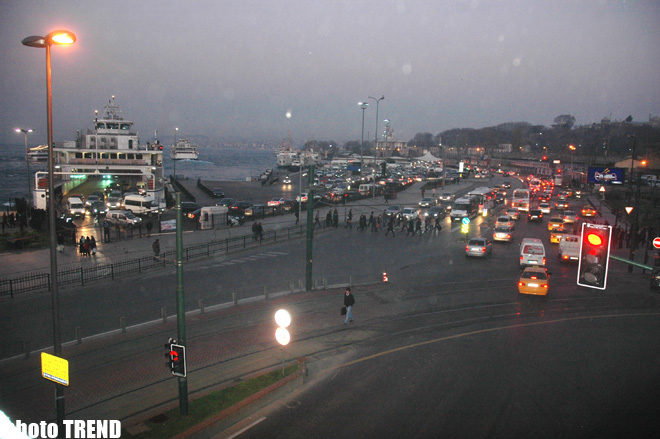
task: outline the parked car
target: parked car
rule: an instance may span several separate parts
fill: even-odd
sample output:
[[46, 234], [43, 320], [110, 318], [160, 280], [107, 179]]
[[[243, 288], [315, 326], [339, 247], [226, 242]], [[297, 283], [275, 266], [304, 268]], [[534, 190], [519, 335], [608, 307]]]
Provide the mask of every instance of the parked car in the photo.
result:
[[472, 256], [475, 257], [484, 257], [489, 256], [492, 252], [492, 242], [485, 238], [480, 237], [478, 238], [473, 238], [469, 240], [465, 247], [465, 256], [468, 257]]

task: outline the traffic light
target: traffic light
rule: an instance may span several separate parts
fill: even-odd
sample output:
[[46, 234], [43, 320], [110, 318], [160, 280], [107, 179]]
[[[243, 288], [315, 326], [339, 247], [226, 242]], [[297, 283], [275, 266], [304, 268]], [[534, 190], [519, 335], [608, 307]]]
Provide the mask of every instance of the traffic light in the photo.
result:
[[577, 284], [581, 286], [598, 289], [605, 289], [607, 280], [611, 235], [612, 227], [608, 225], [602, 225], [587, 223], [582, 224], [580, 256], [578, 270]]
[[170, 338], [168, 344], [165, 345], [167, 351], [166, 356], [169, 360], [167, 364], [168, 364], [173, 375], [184, 377], [186, 376], [186, 369], [185, 346], [178, 344], [177, 340]]

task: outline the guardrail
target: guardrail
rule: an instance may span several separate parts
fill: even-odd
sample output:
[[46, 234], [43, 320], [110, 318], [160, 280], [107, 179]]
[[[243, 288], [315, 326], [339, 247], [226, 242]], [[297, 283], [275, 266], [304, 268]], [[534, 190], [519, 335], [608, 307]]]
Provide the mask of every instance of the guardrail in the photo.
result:
[[[176, 250], [171, 250], [163, 253], [157, 258], [146, 256], [123, 261], [106, 264], [99, 264], [92, 267], [75, 267], [58, 270], [58, 285], [64, 285], [79, 284], [83, 286], [88, 283], [104, 279], [114, 279], [121, 276], [138, 274], [142, 272], [174, 264], [176, 259]], [[252, 234], [229, 238], [222, 240], [184, 247], [183, 252], [184, 261], [208, 257], [215, 254], [229, 252], [258, 246], [265, 242], [285, 241], [305, 236], [307, 228], [299, 224], [288, 228], [276, 230], [268, 230], [259, 237]], [[9, 296], [13, 298], [15, 294], [43, 290], [51, 290], [51, 276], [49, 272], [27, 274], [8, 279], [0, 279], [0, 297]]]

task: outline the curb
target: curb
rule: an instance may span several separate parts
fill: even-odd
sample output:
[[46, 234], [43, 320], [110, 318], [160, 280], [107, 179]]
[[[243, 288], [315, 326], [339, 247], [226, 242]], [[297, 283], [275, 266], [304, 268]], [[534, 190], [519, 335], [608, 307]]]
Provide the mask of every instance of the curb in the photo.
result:
[[279, 389], [289, 383], [303, 376], [304, 366], [302, 366], [298, 371], [250, 396], [242, 401], [220, 412], [214, 416], [205, 420], [185, 431], [173, 437], [172, 439], [185, 439], [203, 431], [210, 427], [214, 424], [223, 420], [230, 416], [235, 414], [256, 401]]

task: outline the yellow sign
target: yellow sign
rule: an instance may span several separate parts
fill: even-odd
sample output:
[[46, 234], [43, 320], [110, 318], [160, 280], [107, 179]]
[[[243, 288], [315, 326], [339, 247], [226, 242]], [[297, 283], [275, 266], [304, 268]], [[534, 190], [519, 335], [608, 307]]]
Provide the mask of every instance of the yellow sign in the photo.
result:
[[41, 352], [42, 368], [42, 376], [47, 379], [56, 382], [65, 386], [69, 386], [69, 370], [68, 361], [59, 357]]

